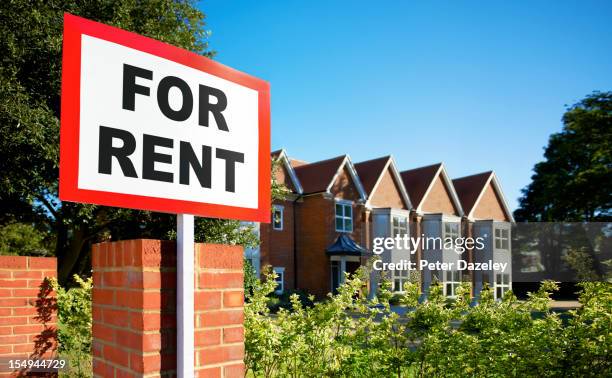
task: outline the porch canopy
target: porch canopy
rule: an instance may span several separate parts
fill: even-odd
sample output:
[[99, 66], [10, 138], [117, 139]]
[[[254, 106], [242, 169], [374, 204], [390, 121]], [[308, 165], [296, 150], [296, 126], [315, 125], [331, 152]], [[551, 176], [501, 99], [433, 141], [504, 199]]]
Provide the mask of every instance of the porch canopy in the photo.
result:
[[341, 255], [346, 256], [366, 256], [371, 254], [370, 252], [358, 244], [346, 234], [342, 232], [338, 237], [333, 244], [326, 248], [326, 254], [332, 256], [337, 256]]

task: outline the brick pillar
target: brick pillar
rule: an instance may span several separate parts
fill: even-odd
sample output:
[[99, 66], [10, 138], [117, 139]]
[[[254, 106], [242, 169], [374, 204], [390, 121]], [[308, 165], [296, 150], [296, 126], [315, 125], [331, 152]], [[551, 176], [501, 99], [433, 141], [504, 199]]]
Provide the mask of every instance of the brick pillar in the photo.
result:
[[[53, 293], [45, 282], [45, 277], [57, 277], [57, 264], [55, 258], [15, 256], [0, 256], [0, 357], [14, 356], [35, 358], [52, 356], [57, 347], [56, 334], [56, 308]], [[11, 375], [0, 373], [0, 377]]]
[[[98, 244], [93, 247], [93, 335], [94, 373], [95, 377], [107, 377], [176, 376], [176, 243], [155, 240], [132, 240]], [[195, 365], [197, 376], [216, 377], [240, 377], [244, 376], [243, 283], [243, 251], [241, 247], [209, 244], [196, 244], [195, 289]]]

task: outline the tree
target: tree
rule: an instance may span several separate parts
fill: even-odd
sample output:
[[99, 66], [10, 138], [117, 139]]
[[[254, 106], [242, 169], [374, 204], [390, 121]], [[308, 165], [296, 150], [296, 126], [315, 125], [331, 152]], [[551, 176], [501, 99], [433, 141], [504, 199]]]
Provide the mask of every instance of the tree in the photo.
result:
[[594, 92], [576, 104], [568, 108], [562, 119], [564, 127], [561, 132], [551, 135], [544, 154], [545, 160], [535, 165], [531, 183], [523, 190], [515, 216], [518, 221], [609, 221], [612, 217], [612, 92]]
[[[54, 240], [53, 250], [58, 258], [58, 273], [60, 281], [64, 282], [75, 273], [87, 272], [90, 265], [89, 252], [92, 242], [140, 237], [163, 238], [172, 237], [175, 226], [174, 215], [62, 202], [58, 200], [58, 176], [61, 57], [63, 13], [67, 12], [148, 36], [208, 57], [214, 56], [208, 47], [203, 13], [196, 8], [192, 0], [111, 1], [107, 0], [78, 1], [74, 0], [11, 0], [0, 3], [0, 49], [2, 57], [0, 69], [0, 169], [2, 176], [0, 183], [0, 203], [3, 211], [0, 224], [19, 222], [35, 224], [45, 240]], [[200, 218], [196, 220], [196, 237], [198, 241], [251, 244], [256, 241], [250, 230], [233, 221]]]

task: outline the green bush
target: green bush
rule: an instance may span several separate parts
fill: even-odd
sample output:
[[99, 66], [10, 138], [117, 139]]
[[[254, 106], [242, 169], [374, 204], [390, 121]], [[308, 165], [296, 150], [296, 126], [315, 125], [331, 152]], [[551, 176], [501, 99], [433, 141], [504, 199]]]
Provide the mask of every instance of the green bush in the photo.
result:
[[[432, 285], [426, 300], [419, 304], [419, 289], [415, 283], [407, 283], [401, 296], [394, 296], [383, 282], [376, 302], [368, 301], [362, 289], [368, 274], [362, 270], [345, 282], [335, 295], [310, 307], [304, 306], [297, 295], [290, 296], [291, 308], [280, 308], [276, 316], [270, 316], [269, 298], [275, 287], [273, 273], [269, 272], [264, 282], [257, 282], [245, 306], [245, 361], [249, 375], [260, 377], [336, 376], [357, 377], [427, 377], [431, 376], [450, 377], [525, 377], [612, 376], [612, 363], [609, 358], [612, 346], [612, 285], [605, 283], [584, 283], [580, 298], [583, 307], [570, 313], [571, 319], [564, 324], [558, 314], [549, 310], [550, 293], [558, 288], [554, 282], [544, 282], [538, 291], [530, 294], [528, 300], [521, 302], [509, 291], [501, 301], [494, 301], [491, 289], [485, 288], [476, 306], [470, 306], [470, 287], [466, 282], [459, 288], [457, 299], [448, 303], [439, 284]], [[390, 311], [390, 301], [412, 309], [402, 316]]]
[[58, 325], [58, 334], [59, 350], [60, 356], [69, 360], [70, 370], [63, 373], [68, 377], [92, 377], [92, 371], [91, 353], [92, 337], [92, 304], [91, 300], [92, 286], [92, 278], [84, 280], [75, 274], [74, 279], [78, 286], [67, 289], [59, 285], [56, 279], [52, 279], [51, 284], [56, 293], [57, 299]]

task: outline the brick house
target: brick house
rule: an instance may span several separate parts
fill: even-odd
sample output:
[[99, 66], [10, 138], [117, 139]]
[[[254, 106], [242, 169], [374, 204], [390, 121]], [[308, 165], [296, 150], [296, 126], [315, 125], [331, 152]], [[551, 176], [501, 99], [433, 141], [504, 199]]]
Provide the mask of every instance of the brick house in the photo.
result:
[[[412, 207], [411, 201], [404, 185], [399, 171], [393, 158], [389, 156], [358, 163], [355, 166], [368, 197], [364, 209], [364, 218], [366, 236], [364, 245], [372, 251], [374, 238], [381, 237], [393, 237], [397, 235], [410, 234], [410, 211]], [[411, 256], [409, 251], [403, 250], [386, 250], [379, 256], [383, 262], [398, 262], [403, 259], [410, 260]], [[403, 282], [409, 278], [408, 271], [395, 271], [390, 274], [394, 284], [394, 290], [400, 291], [403, 286]], [[373, 289], [377, 286], [380, 276], [377, 272], [373, 272], [371, 279]]]
[[[345, 272], [352, 273], [370, 257], [374, 238], [407, 234], [414, 236], [453, 237], [479, 235], [489, 230], [489, 236], [503, 225], [513, 221], [495, 175], [491, 172], [452, 181], [442, 163], [400, 172], [393, 158], [388, 156], [353, 164], [348, 155], [310, 163], [290, 158], [284, 149], [272, 153], [272, 158], [280, 162], [274, 178], [287, 187], [291, 193], [283, 200], [273, 202], [272, 223], [257, 225], [261, 243], [259, 247], [245, 252], [259, 273], [261, 266], [271, 265], [278, 276], [278, 292], [294, 289], [303, 289], [321, 298], [342, 283]], [[386, 262], [395, 262], [402, 259], [416, 261], [424, 258], [433, 261], [452, 262], [461, 257], [455, 252], [440, 248], [427, 250], [426, 255], [419, 249], [412, 257], [407, 250], [385, 250], [380, 258]], [[445, 294], [452, 297], [461, 281], [487, 278], [466, 276], [460, 271], [431, 272], [426, 270], [421, 275], [421, 287], [426, 291], [434, 278], [442, 282]], [[392, 277], [394, 290], [400, 291], [408, 276], [407, 272], [395, 271]], [[497, 258], [503, 258], [498, 249], [492, 247]], [[465, 254], [471, 262], [473, 257], [470, 250]], [[376, 285], [377, 277], [373, 276], [372, 285]]]
[[[431, 165], [401, 172], [404, 185], [407, 189], [414, 207], [411, 220], [413, 227], [412, 237], [437, 237], [442, 238], [451, 237], [455, 238], [461, 235], [461, 222], [464, 212], [452, 182], [447, 173], [443, 163]], [[443, 285], [445, 295], [453, 297], [462, 279], [461, 272], [457, 270], [439, 271], [433, 271], [426, 269], [421, 273], [421, 289], [426, 292], [434, 280], [440, 281]], [[452, 250], [447, 250], [440, 246], [435, 245], [424, 251], [420, 246], [416, 253], [416, 261], [425, 260], [432, 262], [456, 263], [460, 256]]]
[[511, 246], [511, 225], [514, 221], [512, 214], [508, 207], [499, 182], [494, 172], [490, 171], [452, 180], [465, 212], [463, 223], [464, 232], [468, 236], [485, 238], [485, 248], [481, 251], [469, 251], [471, 260], [475, 262], [485, 262], [490, 260], [507, 263], [509, 268], [504, 272], [496, 271], [492, 273], [475, 272], [472, 278], [474, 293], [478, 293], [482, 288], [483, 283], [487, 282], [493, 289], [495, 298], [501, 298], [506, 291], [512, 289], [512, 277], [511, 273], [512, 261], [510, 252]]

